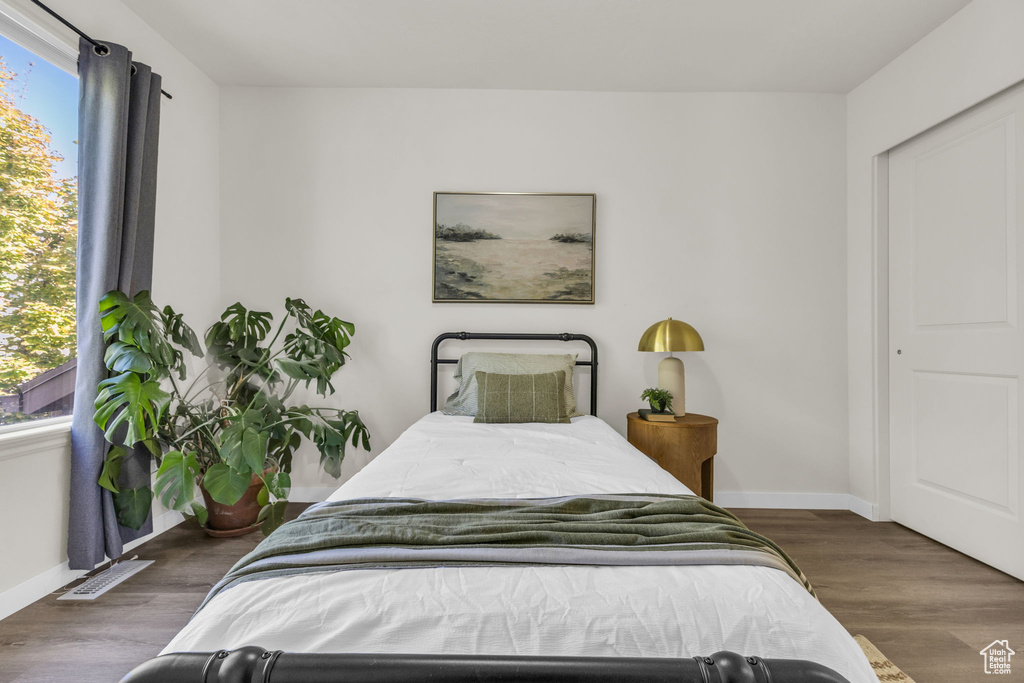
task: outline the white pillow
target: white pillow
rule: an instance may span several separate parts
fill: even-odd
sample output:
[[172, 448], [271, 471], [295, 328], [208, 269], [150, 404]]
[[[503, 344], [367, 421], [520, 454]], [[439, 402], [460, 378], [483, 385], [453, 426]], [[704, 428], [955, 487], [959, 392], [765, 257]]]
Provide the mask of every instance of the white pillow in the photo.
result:
[[455, 378], [459, 383], [459, 387], [446, 401], [442, 413], [450, 415], [477, 416], [478, 408], [478, 391], [476, 379], [476, 371], [504, 374], [533, 374], [555, 372], [562, 370], [566, 372], [565, 392], [565, 406], [569, 417], [575, 417], [583, 415], [577, 408], [573, 382], [575, 362], [578, 354], [527, 354], [468, 352], [461, 356], [456, 368]]

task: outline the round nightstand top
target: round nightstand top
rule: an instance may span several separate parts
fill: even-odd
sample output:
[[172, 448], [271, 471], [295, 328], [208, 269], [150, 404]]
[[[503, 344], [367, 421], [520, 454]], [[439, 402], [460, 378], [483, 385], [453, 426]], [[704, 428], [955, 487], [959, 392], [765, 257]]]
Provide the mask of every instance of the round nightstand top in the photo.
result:
[[638, 412], [632, 412], [627, 415], [628, 420], [658, 427], [677, 428], [709, 426], [718, 424], [718, 419], [710, 416], [694, 413], [688, 413], [683, 416], [677, 416], [674, 423], [668, 422], [649, 421], [641, 418]]

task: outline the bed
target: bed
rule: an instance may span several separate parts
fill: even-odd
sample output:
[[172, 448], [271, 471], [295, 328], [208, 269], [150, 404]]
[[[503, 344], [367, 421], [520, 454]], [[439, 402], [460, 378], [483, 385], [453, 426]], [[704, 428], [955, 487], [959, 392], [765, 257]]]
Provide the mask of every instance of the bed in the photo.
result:
[[[126, 681], [236, 680], [215, 671], [234, 668], [257, 673], [237, 680], [296, 681], [361, 680], [510, 680], [843, 681], [873, 683], [877, 680], [855, 641], [786, 567], [753, 565], [734, 558], [731, 564], [621, 564], [607, 567], [584, 564], [465, 564], [398, 569], [380, 568], [286, 574], [228, 585], [215, 593], [158, 657], [127, 676]], [[449, 338], [520, 338], [583, 341], [591, 345], [591, 383], [591, 413], [596, 413], [597, 348], [586, 335], [477, 335], [448, 332], [435, 340], [432, 355], [431, 410], [360, 472], [340, 487], [322, 506], [346, 507], [348, 501], [507, 501], [511, 506], [576, 497], [690, 497], [692, 492], [636, 449], [595, 414], [572, 417], [568, 424], [476, 424], [471, 417], [436, 412], [437, 366], [454, 360], [438, 358], [438, 343]]]

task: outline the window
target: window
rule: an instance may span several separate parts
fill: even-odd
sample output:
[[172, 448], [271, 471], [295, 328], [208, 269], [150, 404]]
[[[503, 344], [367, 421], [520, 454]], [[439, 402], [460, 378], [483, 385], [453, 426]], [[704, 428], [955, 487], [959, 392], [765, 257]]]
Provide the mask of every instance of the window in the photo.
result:
[[0, 35], [0, 425], [72, 413], [75, 371], [75, 268], [77, 228], [77, 78], [12, 41]]

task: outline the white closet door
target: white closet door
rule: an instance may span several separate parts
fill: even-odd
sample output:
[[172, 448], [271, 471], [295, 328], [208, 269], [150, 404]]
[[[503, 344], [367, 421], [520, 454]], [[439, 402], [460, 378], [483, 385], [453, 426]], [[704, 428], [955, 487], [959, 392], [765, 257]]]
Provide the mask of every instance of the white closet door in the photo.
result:
[[890, 301], [891, 515], [895, 521], [1024, 580], [1024, 526], [1021, 519], [1024, 466], [1021, 428], [1024, 357], [1022, 274], [1024, 174], [1024, 89], [1020, 85], [944, 123], [891, 151], [889, 158]]

